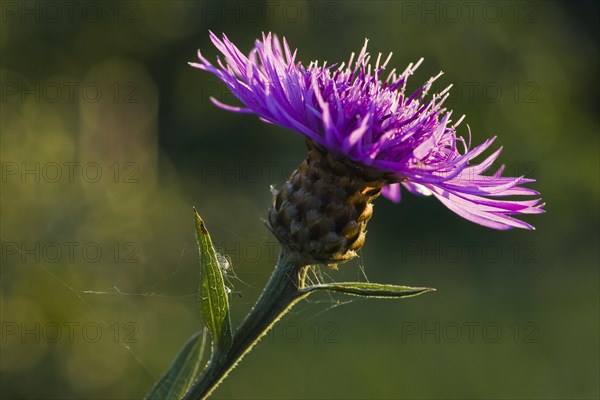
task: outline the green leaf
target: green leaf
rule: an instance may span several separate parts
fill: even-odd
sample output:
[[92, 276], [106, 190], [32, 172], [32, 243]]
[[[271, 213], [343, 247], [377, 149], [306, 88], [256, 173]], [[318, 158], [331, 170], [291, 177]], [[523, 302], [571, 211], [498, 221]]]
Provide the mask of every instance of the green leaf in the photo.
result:
[[320, 290], [334, 291], [350, 295], [375, 298], [403, 298], [416, 296], [427, 292], [436, 291], [432, 288], [402, 286], [386, 284], [369, 283], [363, 282], [341, 282], [339, 283], [333, 283], [313, 285], [302, 289], [302, 292], [309, 293]]
[[180, 351], [176, 358], [164, 375], [162, 376], [152, 388], [146, 397], [149, 400], [160, 400], [181, 399], [191, 386], [194, 380], [201, 370], [200, 365], [204, 350], [206, 333], [205, 328], [203, 333], [198, 332], [190, 338]]
[[213, 341], [217, 349], [224, 349], [230, 346], [232, 337], [228, 298], [222, 273], [218, 259], [208, 231], [202, 219], [194, 208], [195, 220], [200, 257], [201, 270], [200, 271], [200, 307], [205, 325], [213, 337]]

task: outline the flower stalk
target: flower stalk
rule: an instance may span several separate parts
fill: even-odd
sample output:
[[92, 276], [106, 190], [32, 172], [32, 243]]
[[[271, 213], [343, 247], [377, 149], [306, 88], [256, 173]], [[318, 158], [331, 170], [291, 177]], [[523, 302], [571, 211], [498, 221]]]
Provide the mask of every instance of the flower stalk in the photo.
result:
[[[200, 307], [205, 325], [204, 334], [195, 334], [183, 347], [170, 367], [149, 392], [146, 399], [205, 399], [211, 394], [237, 364], [271, 328], [278, 321], [300, 300], [317, 291], [327, 291], [362, 297], [394, 299], [417, 296], [435, 290], [427, 287], [412, 287], [364, 282], [337, 282], [306, 285], [306, 279], [310, 264], [306, 261], [306, 257], [287, 246], [283, 246], [276, 266], [265, 288], [256, 303], [237, 330], [232, 332], [229, 316], [229, 306], [221, 269], [209, 234], [204, 222], [194, 209], [201, 264], [200, 285]], [[207, 330], [212, 338], [212, 356], [203, 371], [199, 374]]]
[[283, 250], [274, 271], [269, 281], [257, 302], [233, 336], [230, 346], [221, 349], [217, 348], [213, 353], [208, 365], [183, 398], [189, 400], [206, 399], [236, 365], [288, 310], [301, 299], [307, 296], [310, 292], [303, 292], [304, 281], [306, 266], [299, 262], [298, 258]]

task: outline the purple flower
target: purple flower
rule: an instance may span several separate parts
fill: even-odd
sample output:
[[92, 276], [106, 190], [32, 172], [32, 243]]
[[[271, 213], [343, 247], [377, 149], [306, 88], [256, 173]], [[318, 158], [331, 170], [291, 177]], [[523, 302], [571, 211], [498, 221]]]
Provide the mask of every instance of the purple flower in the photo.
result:
[[491, 175], [484, 175], [500, 154], [501, 148], [478, 164], [469, 165], [471, 161], [488, 149], [494, 141], [494, 137], [472, 148], [470, 142], [455, 134], [462, 117], [456, 123], [451, 120], [451, 112], [442, 107], [450, 87], [426, 100], [431, 84], [442, 74], [432, 78], [423, 86], [410, 95], [405, 94], [407, 81], [422, 61], [410, 65], [400, 75], [393, 70], [381, 77], [392, 55], [383, 60], [380, 53], [374, 65], [370, 64], [366, 41], [357, 58], [353, 52], [347, 64], [326, 66], [326, 63], [311, 62], [307, 67], [295, 62], [297, 49], [292, 53], [284, 37], [282, 47], [276, 35], [263, 35], [262, 41], [257, 40], [254, 48], [247, 57], [224, 35], [222, 41], [210, 31], [211, 40], [225, 57], [225, 64], [217, 57], [218, 67], [214, 66], [198, 52], [200, 63], [189, 63], [194, 67], [211, 72], [221, 79], [245, 107], [228, 106], [211, 97], [215, 105], [231, 111], [257, 114], [261, 119], [296, 131], [318, 143], [334, 154], [341, 154], [356, 163], [383, 171], [393, 177], [383, 194], [397, 203], [400, 199], [400, 184], [414, 194], [434, 196], [455, 213], [471, 221], [495, 229], [534, 228], [530, 225], [511, 216], [521, 214], [538, 214], [544, 212], [540, 199], [515, 201], [498, 199], [506, 196], [523, 195], [539, 195], [537, 191], [520, 186], [535, 181], [524, 177], [502, 177], [503, 166]]

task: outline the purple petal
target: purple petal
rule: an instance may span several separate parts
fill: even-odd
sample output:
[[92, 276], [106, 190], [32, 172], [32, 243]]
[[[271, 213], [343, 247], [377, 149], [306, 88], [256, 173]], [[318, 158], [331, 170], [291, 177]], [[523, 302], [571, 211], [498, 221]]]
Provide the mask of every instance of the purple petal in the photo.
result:
[[214, 66], [198, 51], [199, 62], [189, 65], [216, 75], [246, 107], [229, 106], [211, 98], [216, 105], [229, 111], [257, 114], [262, 120], [288, 128], [317, 142], [330, 151], [343, 155], [357, 164], [377, 169], [398, 180], [383, 188], [383, 195], [395, 201], [400, 201], [400, 182], [410, 192], [420, 195], [434, 194], [443, 204], [466, 219], [496, 229], [523, 228], [532, 230], [532, 226], [509, 215], [542, 213], [544, 205], [540, 200], [504, 200], [508, 196], [538, 196], [538, 191], [521, 186], [534, 181], [524, 177], [502, 177], [504, 166], [490, 176], [484, 175], [500, 155], [502, 147], [477, 164], [472, 162], [490, 147], [496, 138], [491, 138], [472, 148], [470, 127], [466, 139], [457, 135], [456, 129], [465, 116], [452, 124], [451, 115], [443, 106], [449, 95], [449, 87], [426, 99], [433, 83], [442, 73], [432, 78], [408, 96], [405, 92], [408, 80], [422, 61], [409, 65], [401, 75], [392, 70], [385, 81], [380, 81], [380, 75], [389, 62], [391, 55], [381, 64], [381, 53], [372, 67], [366, 40], [358, 56], [353, 53], [347, 64], [327, 66], [316, 61], [308, 65], [294, 64], [297, 50], [292, 51], [286, 39], [281, 43], [275, 34], [265, 33], [246, 57], [224, 34], [221, 39], [209, 31], [210, 40], [223, 55]]

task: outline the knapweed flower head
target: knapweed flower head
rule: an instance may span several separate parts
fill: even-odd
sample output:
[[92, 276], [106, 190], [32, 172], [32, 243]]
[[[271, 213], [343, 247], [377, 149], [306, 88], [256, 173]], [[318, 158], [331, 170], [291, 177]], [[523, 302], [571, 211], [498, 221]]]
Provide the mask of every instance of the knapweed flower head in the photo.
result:
[[[221, 40], [211, 32], [209, 37], [224, 57], [224, 62], [218, 58], [216, 67], [198, 52], [200, 62], [190, 65], [215, 74], [245, 106], [237, 107], [223, 104], [215, 99], [210, 99], [218, 106], [231, 111], [256, 114], [264, 121], [288, 128], [308, 138], [310, 152], [300, 177], [292, 177], [277, 194], [270, 218], [271, 225], [280, 240], [296, 236], [295, 243], [316, 243], [315, 239], [323, 240], [321, 233], [332, 229], [348, 243], [342, 243], [331, 234], [328, 242], [331, 248], [339, 250], [340, 260], [350, 258], [364, 240], [364, 229], [372, 208], [370, 201], [380, 193], [396, 202], [400, 200], [400, 186], [417, 195], [432, 195], [457, 214], [471, 221], [494, 229], [533, 228], [530, 224], [517, 219], [513, 215], [544, 213], [540, 200], [507, 200], [502, 197], [521, 195], [539, 195], [537, 191], [521, 186], [534, 180], [523, 177], [502, 177], [503, 167], [489, 175], [484, 175], [499, 156], [501, 148], [476, 165], [471, 162], [491, 146], [495, 137], [473, 147], [469, 141], [457, 135], [456, 130], [463, 118], [455, 122], [451, 120], [452, 112], [443, 107], [449, 88], [427, 98], [432, 84], [441, 74], [432, 78], [410, 95], [406, 93], [407, 81], [422, 61], [408, 65], [404, 72], [386, 71], [392, 54], [383, 61], [380, 53], [373, 66], [366, 42], [357, 57], [354, 52], [347, 63], [328, 65], [314, 61], [307, 66], [295, 61], [297, 50], [292, 52], [284, 37], [283, 46], [275, 35], [265, 33], [246, 57], [224, 34]], [[323, 226], [316, 222], [320, 218], [328, 218], [326, 207], [345, 196], [354, 200], [354, 212], [338, 208], [337, 215]], [[317, 182], [320, 197], [313, 199]], [[307, 218], [315, 221], [310, 229]], [[356, 223], [349, 227], [348, 220]]]

